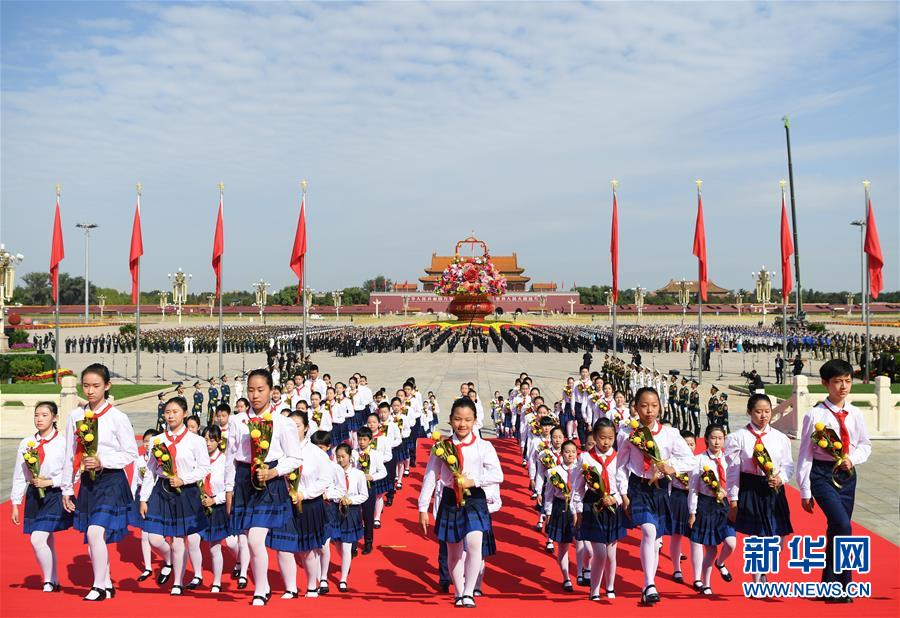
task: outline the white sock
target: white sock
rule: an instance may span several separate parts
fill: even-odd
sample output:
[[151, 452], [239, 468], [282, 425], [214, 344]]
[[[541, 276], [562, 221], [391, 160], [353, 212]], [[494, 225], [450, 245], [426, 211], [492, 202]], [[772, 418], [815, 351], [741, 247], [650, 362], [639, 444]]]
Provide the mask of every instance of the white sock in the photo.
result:
[[172, 537], [172, 561], [174, 577], [172, 585], [179, 586], [183, 585], [183, 579], [186, 565], [185, 556], [185, 552], [186, 539], [183, 537]]
[[341, 570], [340, 581], [347, 582], [351, 566], [352, 558], [352, 543], [340, 543], [341, 553]]
[[563, 582], [570, 581], [569, 566], [569, 550], [570, 544], [560, 542], [557, 547], [557, 560], [561, 573]]
[[464, 580], [463, 596], [472, 596], [476, 585], [479, 573], [482, 567], [482, 547], [483, 533], [479, 531], [468, 532], [465, 538], [465, 544], [467, 548], [465, 553]]
[[603, 543], [592, 543], [593, 554], [591, 564], [590, 591], [590, 596], [598, 596], [600, 593], [600, 587], [604, 569], [606, 565], [607, 549], [607, 545]]
[[87, 536], [92, 565], [94, 581], [93, 582], [93, 587], [102, 588], [107, 588], [111, 587], [109, 572], [109, 566], [108, 549], [105, 538], [105, 528], [95, 525], [88, 525]]
[[188, 536], [187, 539], [187, 548], [194, 576], [202, 579], [203, 562], [202, 553], [200, 545], [201, 540], [200, 535], [195, 533]]
[[269, 528], [255, 527], [248, 531], [247, 536], [250, 558], [253, 569], [253, 576], [255, 587], [254, 592], [254, 596], [266, 596], [270, 591], [268, 579], [268, 553], [265, 545], [265, 541]]
[[223, 563], [224, 563], [222, 551], [222, 547], [220, 543], [214, 543], [209, 548], [210, 552], [212, 572], [213, 572], [213, 585], [221, 585], [221, 577], [223, 570]]
[[297, 592], [297, 566], [294, 554], [290, 552], [282, 551], [278, 551], [277, 554], [278, 565], [284, 582], [285, 591], [293, 592]]
[[324, 546], [320, 550], [320, 567], [319, 565], [320, 580], [327, 580], [330, 563], [331, 553], [330, 540], [327, 540]]
[[642, 567], [644, 575], [644, 588], [654, 584], [658, 560], [656, 531], [656, 527], [652, 524], [641, 524], [642, 538], [640, 548], [640, 554]]
[[53, 549], [53, 533], [44, 531], [33, 531], [30, 536], [32, 547], [43, 577], [42, 582], [49, 582], [58, 583], [55, 560], [55, 553]]
[[144, 567], [145, 570], [152, 570], [152, 561], [151, 546], [149, 540], [148, 532], [142, 531], [141, 536], [141, 548]]
[[307, 574], [307, 591], [315, 589], [317, 592], [320, 579], [320, 553], [317, 549], [305, 552], [301, 552], [300, 556]]

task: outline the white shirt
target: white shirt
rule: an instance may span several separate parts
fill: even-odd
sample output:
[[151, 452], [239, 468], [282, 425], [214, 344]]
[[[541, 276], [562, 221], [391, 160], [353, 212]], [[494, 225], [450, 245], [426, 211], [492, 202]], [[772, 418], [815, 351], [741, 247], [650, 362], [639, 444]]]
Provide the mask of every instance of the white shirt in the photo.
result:
[[332, 419], [332, 424], [343, 424], [346, 419], [346, 407], [343, 399], [340, 403], [336, 398], [329, 403], [327, 399], [323, 404], [328, 411], [330, 407], [330, 411], [329, 413]]
[[341, 478], [340, 483], [352, 505], [362, 505], [369, 497], [368, 482], [361, 470], [351, 466], [346, 469], [340, 469]]
[[577, 379], [573, 388], [574, 403], [580, 403], [584, 407], [586, 403], [590, 401], [590, 396], [593, 392], [593, 386], [589, 378], [585, 380]]
[[344, 470], [335, 462], [329, 459], [328, 471], [325, 475], [329, 478], [328, 486], [324, 494], [325, 499], [334, 501], [338, 501], [346, 495], [345, 480]]
[[[98, 441], [97, 455], [104, 469], [125, 469], [138, 455], [134, 430], [129, 417], [114, 406], [107, 408], [108, 402], [103, 401], [95, 412], [102, 415], [97, 418], [99, 436], [95, 437]], [[61, 488], [63, 495], [74, 496], [74, 483], [76, 474], [81, 474], [73, 469], [77, 444], [75, 429], [77, 423], [84, 419], [85, 408], [76, 408], [70, 413], [65, 432], [65, 461]]]
[[215, 504], [224, 504], [226, 500], [225, 485], [225, 478], [226, 458], [224, 453], [216, 449], [212, 456], [210, 456], [210, 472], [208, 476], [210, 480], [210, 488]]
[[476, 409], [476, 417], [474, 427], [476, 431], [482, 428], [484, 424], [484, 409], [480, 399], [476, 399], [474, 402]]
[[[654, 440], [658, 447], [659, 458], [665, 461], [679, 473], [687, 472], [694, 466], [693, 454], [679, 432], [671, 426], [664, 426], [655, 421], [651, 431]], [[644, 454], [628, 440], [626, 435], [619, 448], [617, 459], [617, 473], [619, 487], [627, 487], [629, 475], [633, 474], [639, 477], [649, 479], [653, 477], [654, 465], [644, 472]]]
[[[583, 465], [587, 464], [596, 470], [602, 479], [603, 466], [587, 452], [580, 454], [578, 462], [573, 472], [571, 485], [572, 489], [572, 505], [574, 512], [581, 512], [583, 508], [583, 501], [587, 491], [585, 476], [581, 470]], [[595, 446], [593, 452], [607, 461], [607, 474], [609, 481], [607, 491], [620, 505], [623, 501], [622, 494], [627, 492], [627, 477], [625, 477], [625, 485], [622, 484], [622, 477], [620, 473], [622, 460], [619, 453], [611, 448], [604, 453], [600, 453]]]
[[[183, 424], [179, 432], [172, 434], [167, 430], [151, 439], [150, 452], [155, 448], [157, 439], [163, 445], [170, 447], [176, 439], [180, 440], [176, 446], [174, 474], [183, 481], [185, 485], [191, 485], [203, 480], [211, 470], [210, 460], [205, 439], [189, 431]], [[151, 455], [147, 463], [147, 473], [160, 479], [167, 478], [155, 457]], [[140, 500], [144, 502], [148, 501], [153, 490], [153, 484], [143, 483], [141, 489]]]
[[[57, 429], [52, 429], [43, 443], [44, 460], [40, 465], [40, 476], [53, 482], [52, 487], [61, 487], [63, 480], [63, 472], [66, 461], [66, 448], [64, 438]], [[28, 481], [32, 480], [32, 475], [24, 460], [24, 455], [28, 448], [28, 442], [33, 440], [36, 449], [42, 440], [37, 432], [35, 435], [22, 439], [18, 445], [13, 473], [11, 500], [14, 505], [21, 504], [27, 489]]]
[[[295, 423], [286, 417], [276, 413], [272, 415], [273, 431], [267, 458], [270, 461], [279, 461], [275, 468], [279, 476], [283, 476], [300, 466], [300, 443]], [[226, 491], [233, 491], [234, 485], [236, 463], [251, 464], [251, 452], [248, 420], [251, 415], [243, 413], [234, 415], [230, 419], [226, 452], [226, 472], [225, 483]]]
[[395, 424], [388, 422], [386, 428], [381, 429], [377, 435], [373, 435], [372, 442], [375, 448], [381, 455], [384, 463], [391, 461], [393, 456], [392, 450], [401, 444], [402, 440], [399, 430]]
[[858, 408], [848, 402], [840, 409], [827, 399], [808, 411], [804, 417], [800, 434], [800, 445], [797, 461], [796, 480], [800, 490], [801, 498], [808, 499], [812, 497], [810, 486], [810, 475], [813, 460], [835, 461], [832, 455], [814, 444], [811, 437], [817, 423], [823, 423], [827, 428], [831, 428], [840, 440], [840, 425], [833, 412], [846, 411], [845, 424], [850, 440], [848, 458], [854, 466], [865, 463], [871, 454], [871, 444], [866, 430], [864, 418]]
[[144, 482], [155, 482], [146, 475], [149, 456], [149, 450], [148, 452], [135, 458], [133, 465], [133, 472], [130, 487], [132, 495], [136, 497], [140, 495], [137, 492]]
[[308, 382], [299, 387], [296, 387], [291, 395], [291, 404], [294, 409], [299, 401], [305, 401], [309, 406], [310, 402], [310, 396], [311, 392]]
[[[333, 463], [325, 452], [308, 441], [300, 448], [298, 439], [298, 446], [296, 451], [301, 455], [295, 468], [301, 468], [298, 489], [302, 495], [303, 500], [313, 499], [324, 495], [329, 488], [332, 478]], [[294, 428], [294, 435], [297, 439], [296, 427], [293, 422], [289, 421]]]
[[[733, 432], [727, 436], [725, 444], [725, 455], [728, 466], [727, 471], [727, 488], [729, 500], [737, 500], [740, 486], [740, 473], [747, 473], [759, 476], [766, 476], [754, 460], [756, 438], [744, 427]], [[757, 434], [762, 433], [762, 441], [774, 464], [776, 471], [784, 483], [788, 483], [792, 476], [794, 468], [790, 442], [789, 438], [778, 430], [768, 425], [763, 432], [753, 429]]]
[[235, 401], [236, 401], [244, 396], [244, 387], [243, 382], [239, 381], [235, 381], [234, 385], [233, 390], [235, 397]]
[[[690, 514], [696, 514], [698, 499], [698, 495], [701, 494], [715, 498], [717, 494], [706, 483], [702, 481], [701, 476], [704, 472], [704, 467], [709, 467], [711, 474], [718, 480], [720, 489], [724, 483], [727, 490], [728, 467], [728, 463], [723, 450], [717, 456], [713, 456], [708, 450], [696, 456], [697, 465], [691, 474], [688, 491], [688, 508]], [[725, 472], [725, 479], [719, 479], [718, 474], [717, 460], [719, 461]]]
[[[466, 437], [465, 442], [461, 442], [455, 434], [450, 438], [457, 449], [462, 449], [462, 457], [463, 466], [461, 472], [463, 476], [474, 481], [474, 486], [483, 488], [501, 484], [503, 480], [503, 472], [496, 452], [492, 444], [473, 433]], [[439, 458], [433, 454], [429, 457], [418, 501], [419, 512], [427, 512], [429, 504], [434, 493], [438, 480], [446, 487], [453, 487], [456, 481], [449, 467]]]
[[[570, 492], [570, 497], [569, 508], [570, 512], [576, 512], [571, 501], [572, 497], [572, 488], [576, 479], [575, 474], [580, 475], [580, 468], [577, 462], [570, 465], [561, 464], [554, 467], [549, 470], [547, 476], [548, 480], [554, 473], [558, 474], [568, 484]], [[553, 484], [548, 482], [543, 494], [544, 498], [543, 507], [545, 515], [549, 515], [552, 511], [552, 505], [555, 498], [565, 499], [565, 495], [560, 489], [556, 488]]]
[[[381, 455], [378, 450], [370, 446], [367, 450], [369, 458], [369, 467], [368, 474], [372, 477], [372, 481], [380, 480], [387, 477], [387, 472]], [[360, 456], [360, 449], [353, 449], [351, 456], [352, 465], [361, 471]]]
[[[314, 423], [318, 430], [331, 431], [333, 427], [333, 423], [332, 418], [326, 407], [324, 402], [322, 402], [318, 409], [314, 410], [311, 406], [307, 412], [311, 428]], [[321, 414], [321, 418], [317, 421], [313, 419], [314, 414]]]
[[318, 377], [313, 381], [309, 379], [304, 381], [304, 386], [310, 389], [310, 391], [315, 391], [319, 393], [324, 401], [326, 393], [327, 386], [323, 379]]

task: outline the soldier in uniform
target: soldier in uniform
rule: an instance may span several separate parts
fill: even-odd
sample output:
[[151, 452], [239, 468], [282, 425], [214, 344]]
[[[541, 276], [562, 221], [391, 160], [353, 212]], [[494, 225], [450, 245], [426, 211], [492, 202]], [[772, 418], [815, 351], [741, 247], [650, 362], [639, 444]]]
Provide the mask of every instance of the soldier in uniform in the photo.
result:
[[689, 413], [688, 409], [689, 399], [689, 394], [688, 381], [687, 377], [682, 377], [681, 382], [681, 386], [679, 390], [679, 394], [678, 401], [681, 414], [681, 422], [676, 427], [680, 430], [688, 430], [689, 424]]
[[156, 425], [156, 429], [157, 433], [162, 433], [166, 426], [166, 423], [164, 417], [164, 412], [166, 405], [165, 397], [165, 393], [161, 392], [158, 395], [158, 413]]
[[727, 393], [719, 393], [719, 401], [716, 412], [716, 422], [720, 425], [725, 428], [726, 434], [730, 433], [727, 399], [728, 397]]
[[193, 399], [192, 414], [199, 417], [202, 413], [203, 400], [204, 400], [203, 394], [200, 388], [200, 382], [196, 381], [193, 386], [195, 390], [193, 395]]
[[230, 404], [230, 387], [227, 381], [227, 375], [223, 375], [221, 378], [221, 394], [220, 403]]
[[208, 391], [207, 414], [207, 421], [206, 425], [209, 426], [213, 424], [216, 406], [218, 405], [219, 395], [219, 391], [217, 385], [218, 383], [215, 377], [210, 379], [210, 385]]
[[687, 430], [692, 431], [695, 437], [699, 437], [700, 431], [700, 424], [699, 417], [701, 406], [700, 407], [699, 383], [695, 380], [691, 380], [691, 389], [689, 395], [689, 406], [691, 427]]
[[707, 414], [708, 424], [712, 424], [717, 423], [718, 413], [718, 406], [721, 404], [718, 396], [718, 386], [712, 385], [710, 389], [710, 398], [708, 399], [707, 410]]
[[679, 417], [677, 376], [673, 373], [670, 378], [670, 382], [668, 386], [668, 409], [664, 414], [663, 421], [671, 423], [675, 427], [679, 427]]

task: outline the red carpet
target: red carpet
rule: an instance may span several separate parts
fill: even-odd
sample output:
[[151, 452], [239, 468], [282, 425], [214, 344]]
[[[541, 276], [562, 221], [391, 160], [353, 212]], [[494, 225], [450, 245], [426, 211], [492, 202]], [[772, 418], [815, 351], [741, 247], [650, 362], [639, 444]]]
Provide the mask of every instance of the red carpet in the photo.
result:
[[[658, 586], [663, 601], [652, 609], [638, 606], [642, 579], [637, 551], [638, 541], [634, 532], [618, 546], [617, 600], [589, 603], [586, 588], [577, 588], [574, 594], [562, 593], [554, 559], [543, 551], [543, 538], [533, 529], [536, 517], [525, 490], [527, 483], [515, 445], [509, 440], [495, 442], [507, 476], [502, 490], [503, 508], [494, 518], [499, 553], [488, 561], [484, 588], [486, 596], [478, 599], [477, 614], [496, 616], [566, 616], [590, 614], [702, 616], [706, 614], [759, 617], [848, 615], [896, 617], [900, 611], [898, 576], [898, 547], [879, 537], [872, 536], [872, 573], [855, 579], [872, 582], [872, 599], [858, 600], [851, 606], [828, 605], [808, 600], [746, 600], [741, 593], [741, 541], [728, 566], [736, 578], [730, 585], [713, 573], [714, 598], [701, 598], [686, 585], [678, 585], [671, 579], [667, 545], [663, 550]], [[9, 502], [0, 507], [2, 548], [0, 580], [0, 613], [3, 617], [162, 615], [170, 617], [192, 615], [238, 616], [249, 612], [250, 590], [238, 592], [228, 573], [223, 576], [224, 593], [214, 596], [203, 590], [174, 599], [160, 589], [152, 579], [138, 584], [140, 550], [137, 536], [111, 547], [113, 577], [119, 592], [114, 600], [88, 604], [81, 600], [92, 580], [86, 549], [79, 534], [72, 530], [56, 535], [63, 592], [44, 595], [28, 538], [10, 522]], [[314, 611], [329, 614], [363, 611], [368, 616], [454, 612], [450, 596], [434, 592], [437, 586], [436, 542], [422, 537], [416, 522], [416, 503], [423, 465], [418, 466], [391, 508], [386, 509], [383, 527], [376, 532], [376, 552], [354, 560], [347, 594], [337, 594], [335, 574], [330, 577], [332, 594], [316, 599], [281, 600], [282, 585], [274, 555], [269, 565], [274, 596], [263, 612], [268, 616], [285, 616]], [[795, 530], [800, 534], [824, 532], [825, 524], [821, 514], [808, 515], [800, 509], [798, 492], [789, 492]], [[787, 570], [782, 556], [782, 571], [773, 581], [815, 581], [819, 576], [818, 571], [804, 577], [801, 571]], [[687, 580], [692, 578], [687, 560], [682, 564]], [[226, 571], [231, 571], [230, 553], [226, 551]], [[429, 445], [421, 441], [422, 461]], [[301, 569], [298, 578], [302, 590], [305, 575]], [[207, 572], [205, 576], [207, 587], [212, 576]], [[860, 527], [854, 533], [868, 533]]]

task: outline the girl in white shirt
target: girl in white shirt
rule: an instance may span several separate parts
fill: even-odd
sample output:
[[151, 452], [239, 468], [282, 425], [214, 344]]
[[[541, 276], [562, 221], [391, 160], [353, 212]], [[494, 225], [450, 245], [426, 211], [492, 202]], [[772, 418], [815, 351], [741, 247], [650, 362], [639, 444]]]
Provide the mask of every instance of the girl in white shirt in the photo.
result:
[[202, 503], [207, 512], [208, 525], [200, 534], [201, 538], [209, 544], [213, 575], [213, 582], [209, 592], [216, 593], [221, 592], [221, 577], [223, 569], [222, 540], [231, 546], [237, 547], [238, 539], [229, 533], [228, 526], [228, 519], [225, 507], [225, 457], [219, 447], [221, 439], [221, 431], [219, 426], [214, 425], [205, 428], [201, 435], [205, 439], [210, 461], [210, 472], [202, 481], [204, 489]]
[[[134, 496], [133, 508], [129, 514], [129, 526], [141, 529], [141, 548], [144, 568], [140, 575], [136, 578], [139, 583], [152, 576], [152, 550], [148, 534], [142, 527], [143, 519], [140, 515], [140, 494], [144, 481], [153, 483], [153, 478], [146, 475], [147, 463], [150, 457], [150, 450], [151, 440], [159, 433], [155, 428], [146, 430], [142, 437], [142, 442], [144, 453], [138, 455], [134, 462], [131, 489]], [[166, 582], [171, 572], [171, 551], [167, 544], [166, 549], [162, 552], [165, 563], [168, 567], [168, 574], [165, 578]], [[162, 413], [158, 419], [165, 427], [164, 413], [166, 401], [162, 401]]]
[[351, 449], [347, 444], [342, 444], [337, 447], [335, 455], [337, 463], [344, 472], [344, 496], [336, 500], [338, 512], [337, 524], [332, 531], [331, 539], [339, 544], [341, 552], [341, 571], [339, 585], [340, 592], [347, 592], [348, 588], [347, 584], [352, 558], [352, 547], [363, 535], [363, 527], [361, 506], [369, 497], [368, 483], [362, 471], [353, 467], [351, 460]]
[[[750, 396], [747, 406], [750, 424], [729, 434], [725, 442], [725, 455], [727, 463], [727, 491], [730, 502], [729, 518], [737, 532], [755, 536], [779, 536], [783, 545], [786, 536], [793, 532], [788, 504], [783, 486], [792, 476], [794, 467], [790, 441], [786, 435], [769, 425], [772, 413], [771, 402], [767, 395], [758, 393]], [[768, 453], [771, 458], [771, 470], [766, 473], [758, 459], [762, 453]], [[765, 575], [753, 574], [755, 581], [765, 580]]]
[[484, 488], [503, 483], [503, 472], [494, 447], [487, 441], [479, 439], [473, 432], [476, 413], [474, 403], [465, 396], [454, 401], [450, 416], [450, 423], [453, 433], [449, 439], [458, 454], [459, 476], [457, 477], [447, 463], [432, 450], [426, 469], [418, 502], [419, 520], [425, 536], [429, 521], [429, 505], [439, 480], [443, 486], [435, 526], [437, 538], [448, 544], [448, 565], [456, 594], [455, 605], [459, 607], [475, 607], [474, 592], [483, 560], [482, 547], [484, 534], [492, 534], [492, 524]]
[[[56, 567], [57, 563], [55, 549], [54, 532], [69, 529], [72, 525], [72, 515], [63, 508], [61, 488], [63, 468], [65, 464], [65, 444], [57, 428], [56, 421], [58, 414], [57, 404], [50, 402], [40, 402], [34, 409], [34, 424], [37, 432], [21, 441], [16, 453], [11, 496], [12, 508], [12, 521], [17, 526], [23, 523], [23, 532], [28, 534], [43, 578], [43, 592], [56, 592], [60, 590]], [[35, 464], [39, 466], [39, 475], [35, 478], [25, 458], [37, 458]], [[24, 520], [20, 519], [20, 506], [25, 497]]]
[[332, 421], [332, 426], [329, 430], [332, 438], [332, 444], [339, 444], [349, 439], [349, 433], [346, 423], [346, 410], [344, 404], [338, 401], [336, 397], [336, 387], [328, 387], [326, 390], [326, 398], [323, 405], [328, 415]]
[[[394, 465], [393, 459], [393, 447], [400, 443], [401, 439], [396, 426], [390, 423], [382, 425], [378, 414], [368, 414], [366, 421], [366, 426], [371, 433], [373, 447], [381, 456], [385, 469], [385, 477], [373, 481], [368, 488], [368, 493], [375, 498], [375, 505], [373, 518], [375, 528], [379, 527], [384, 506], [384, 496], [391, 488], [393, 484], [390, 472]], [[384, 404], [385, 416], [389, 415], [389, 408]]]
[[[691, 542], [703, 545], [703, 557], [699, 580], [695, 577], [694, 587], [703, 595], [711, 595], [710, 579], [714, 562], [724, 581], [731, 582], [732, 578], [724, 563], [734, 550], [736, 545], [735, 531], [728, 519], [727, 480], [727, 465], [724, 454], [725, 432], [722, 426], [715, 424], [709, 424], [706, 429], [704, 437], [707, 447], [707, 451], [697, 456], [697, 465], [691, 476], [688, 501], [690, 536]], [[701, 478], [705, 475], [718, 485], [714, 488]]]
[[330, 432], [318, 431], [311, 436], [309, 441], [329, 456], [329, 463], [323, 475], [328, 477], [328, 485], [323, 496], [326, 513], [325, 542], [320, 549], [320, 568], [319, 595], [326, 594], [330, 592], [327, 578], [331, 560], [331, 552], [330, 541], [333, 537], [335, 529], [338, 523], [338, 510], [335, 501], [339, 501], [346, 493], [344, 485], [344, 471], [335, 461], [333, 455], [329, 455], [332, 445]]
[[[133, 463], [138, 454], [133, 426], [127, 416], [107, 401], [110, 384], [109, 370], [103, 364], [91, 364], [81, 372], [82, 389], [88, 402], [84, 408], [77, 408], [70, 413], [65, 434], [66, 453], [62, 476], [63, 506], [69, 512], [74, 513], [73, 526], [84, 534], [93, 568], [93, 586], [84, 599], [90, 601], [101, 601], [115, 596], [111, 578], [107, 543], [118, 543], [128, 532], [128, 513], [133, 507], [133, 498], [124, 469]], [[75, 430], [84, 427], [86, 432], [95, 421], [98, 431], [87, 434], [97, 445], [95, 454], [88, 457]], [[77, 499], [73, 499], [76, 476], [80, 472], [80, 487]]]
[[[546, 517], [546, 531], [549, 539], [557, 544], [557, 558], [562, 577], [564, 591], [571, 593], [573, 589], [569, 574], [569, 549], [575, 538], [575, 514], [571, 503], [573, 482], [579, 469], [577, 464], [578, 450], [574, 442], [567, 440], [561, 446], [561, 463], [548, 470], [549, 483], [544, 493], [543, 512]], [[564, 488], [560, 488], [553, 482], [555, 478], [564, 483]]]
[[[208, 521], [201, 502], [198, 481], [203, 481], [210, 471], [210, 461], [205, 440], [187, 429], [184, 423], [188, 406], [184, 398], [174, 397], [167, 402], [164, 414], [167, 430], [153, 439], [146, 473], [158, 479], [154, 484], [144, 483], [141, 492], [140, 514], [144, 520], [142, 527], [149, 535], [150, 543], [158, 547], [166, 543], [166, 537], [171, 537], [173, 580], [171, 595], [180, 596], [183, 592], [183, 580], [185, 568], [185, 549], [188, 535], [198, 533], [207, 527]], [[163, 465], [164, 460], [172, 463], [171, 472], [167, 472]]]
[[[280, 477], [288, 475], [300, 465], [300, 445], [295, 424], [288, 418], [268, 411], [271, 405], [272, 375], [266, 370], [260, 369], [249, 372], [246, 393], [251, 406], [247, 415], [235, 415], [229, 427], [225, 477], [226, 511], [229, 515], [229, 527], [232, 534], [246, 533], [255, 586], [252, 605], [264, 606], [269, 598], [267, 537], [271, 530], [288, 526], [292, 521], [292, 506], [286, 483]], [[264, 466], [252, 467], [251, 432], [249, 422], [271, 424], [272, 434]], [[263, 410], [261, 417], [256, 411]]]

